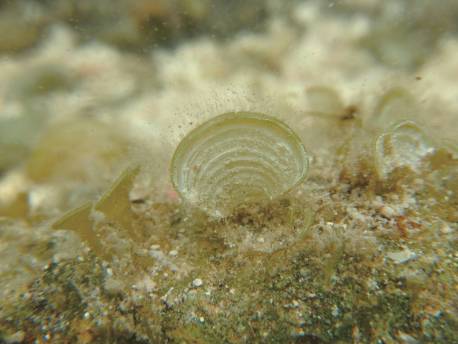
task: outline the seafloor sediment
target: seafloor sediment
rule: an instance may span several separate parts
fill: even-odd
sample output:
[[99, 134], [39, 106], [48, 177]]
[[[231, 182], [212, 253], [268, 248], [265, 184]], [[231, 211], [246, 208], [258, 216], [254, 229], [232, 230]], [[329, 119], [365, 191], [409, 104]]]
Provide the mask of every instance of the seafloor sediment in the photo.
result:
[[[66, 20], [46, 21], [46, 33], [0, 61], [0, 342], [13, 343], [254, 343], [455, 343], [458, 331], [458, 171], [456, 82], [458, 45], [454, 3], [446, 1], [435, 7], [428, 1], [417, 2], [414, 12], [410, 3], [349, 1], [328, 7], [319, 2], [290, 3], [289, 11], [263, 16], [263, 27], [223, 37], [209, 37], [203, 34], [212, 21], [201, 8], [202, 22], [195, 18], [192, 40], [174, 26], [169, 37], [177, 37], [174, 45], [152, 45], [156, 37], [150, 33], [129, 44], [100, 37], [89, 41]], [[288, 124], [303, 141], [311, 160], [307, 180], [274, 201], [239, 205], [227, 216], [215, 218], [181, 201], [171, 183], [168, 168], [174, 149], [186, 133], [210, 117], [231, 111], [254, 111], [274, 116]]]

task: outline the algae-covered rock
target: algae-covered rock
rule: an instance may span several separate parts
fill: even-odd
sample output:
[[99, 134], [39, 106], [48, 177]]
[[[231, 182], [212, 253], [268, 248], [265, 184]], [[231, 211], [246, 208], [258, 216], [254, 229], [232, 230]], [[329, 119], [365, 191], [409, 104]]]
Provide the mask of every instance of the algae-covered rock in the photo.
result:
[[31, 113], [22, 113], [10, 116], [0, 117], [0, 149], [2, 153], [0, 156], [0, 172], [6, 171], [9, 169], [25, 160], [28, 156], [33, 146], [36, 142], [40, 128], [42, 128], [46, 121], [46, 116], [39, 113], [35, 113], [31, 111]]
[[419, 1], [391, 2], [373, 12], [374, 24], [362, 41], [363, 45], [382, 63], [401, 69], [414, 70], [426, 62], [431, 55], [440, 45], [440, 41], [443, 32], [457, 32], [458, 27], [454, 18], [458, 12], [458, 7], [455, 1], [445, 1], [437, 3], [426, 0]]
[[266, 20], [272, 13], [272, 5], [267, 2], [258, 0], [248, 3], [237, 1], [232, 2], [200, 0], [180, 0], [171, 2], [163, 0], [144, 0], [132, 2], [124, 0], [106, 1], [77, 1], [67, 0], [56, 2], [43, 2], [31, 0], [20, 0], [22, 1], [7, 2], [0, 4], [2, 11], [0, 18], [0, 27], [3, 32], [9, 32], [0, 43], [0, 52], [11, 54], [19, 53], [33, 46], [44, 37], [51, 26], [56, 23], [68, 25], [76, 31], [80, 40], [84, 42], [98, 40], [120, 48], [141, 53], [159, 45], [174, 45], [184, 38], [211, 33], [223, 37], [244, 29], [256, 31], [262, 29]]

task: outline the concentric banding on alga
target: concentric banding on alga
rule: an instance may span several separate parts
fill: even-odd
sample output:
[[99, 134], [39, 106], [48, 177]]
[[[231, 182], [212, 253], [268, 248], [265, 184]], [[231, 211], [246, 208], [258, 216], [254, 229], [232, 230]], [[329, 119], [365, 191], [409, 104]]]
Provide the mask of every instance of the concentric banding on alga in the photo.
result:
[[286, 192], [303, 180], [307, 174], [309, 162], [307, 153], [300, 139], [287, 125], [275, 118], [258, 113], [244, 112], [222, 114], [206, 122], [189, 133], [179, 144], [172, 159], [171, 170], [172, 182], [184, 201], [191, 203], [216, 214], [224, 214], [237, 205], [248, 202], [274, 198]]
[[377, 171], [380, 177], [384, 178], [397, 168], [402, 167], [408, 167], [414, 171], [418, 172], [424, 158], [435, 151], [434, 145], [423, 130], [413, 121], [406, 120], [396, 124], [393, 129], [380, 135], [377, 139], [375, 145], [375, 160]]

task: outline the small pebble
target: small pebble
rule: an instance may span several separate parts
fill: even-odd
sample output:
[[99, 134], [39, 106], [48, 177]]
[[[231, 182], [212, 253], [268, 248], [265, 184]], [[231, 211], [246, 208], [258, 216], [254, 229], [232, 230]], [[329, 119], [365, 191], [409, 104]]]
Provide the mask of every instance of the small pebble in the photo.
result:
[[333, 307], [332, 314], [335, 318], [336, 317], [340, 315], [340, 310], [336, 305]]
[[384, 216], [388, 218], [395, 216], [395, 211], [390, 207], [385, 205], [380, 208], [380, 213]]
[[197, 278], [198, 279], [194, 279], [192, 283], [192, 286], [196, 288], [201, 286], [203, 285], [203, 281], [201, 279]]
[[443, 223], [442, 223], [439, 228], [440, 232], [443, 234], [449, 234], [453, 232], [453, 228], [448, 225], [449, 224]]
[[392, 260], [397, 264], [400, 264], [405, 263], [416, 258], [417, 258], [417, 254], [414, 252], [406, 248], [402, 251], [394, 252], [389, 252], [385, 255]]
[[401, 343], [410, 344], [418, 344], [419, 342], [418, 340], [411, 336], [407, 334], [400, 331], [399, 332], [398, 336], [401, 341]]

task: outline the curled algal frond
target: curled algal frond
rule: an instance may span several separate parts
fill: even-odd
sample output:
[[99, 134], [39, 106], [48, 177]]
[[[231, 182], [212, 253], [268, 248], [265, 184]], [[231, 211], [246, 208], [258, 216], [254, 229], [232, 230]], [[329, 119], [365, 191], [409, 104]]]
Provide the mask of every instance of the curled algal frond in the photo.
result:
[[306, 94], [309, 108], [312, 113], [320, 116], [326, 118], [339, 118], [345, 112], [344, 104], [339, 95], [333, 88], [322, 86], [314, 86], [306, 89]]
[[410, 119], [414, 115], [416, 108], [415, 100], [411, 94], [406, 90], [400, 87], [396, 87], [389, 90], [381, 96], [376, 105], [372, 116], [369, 118], [371, 127], [373, 127], [384, 130], [388, 128], [398, 121]]
[[181, 141], [174, 154], [171, 166], [171, 176], [173, 184], [183, 200], [199, 207], [214, 215], [224, 215], [240, 204], [273, 198], [286, 192], [304, 179], [308, 169], [308, 156], [299, 138], [290, 128], [280, 121], [262, 114], [246, 112], [238, 112], [220, 115], [206, 122], [191, 132]]
[[398, 167], [409, 167], [414, 171], [418, 171], [424, 158], [428, 155], [434, 152], [434, 146], [423, 131], [412, 121], [403, 121], [397, 125], [391, 130], [379, 136], [375, 144], [375, 154], [377, 171], [380, 177], [385, 177]]

